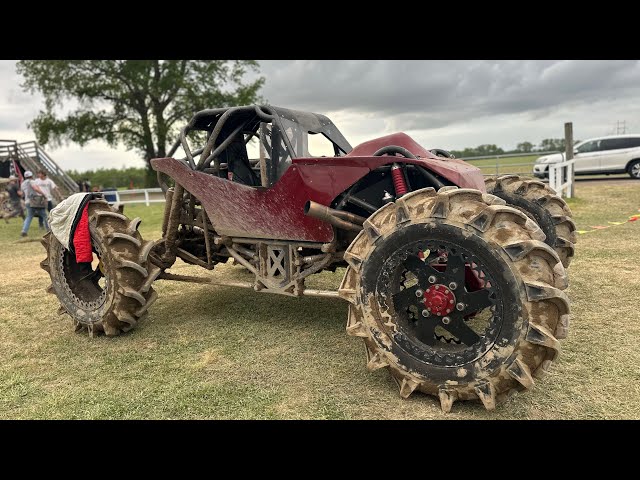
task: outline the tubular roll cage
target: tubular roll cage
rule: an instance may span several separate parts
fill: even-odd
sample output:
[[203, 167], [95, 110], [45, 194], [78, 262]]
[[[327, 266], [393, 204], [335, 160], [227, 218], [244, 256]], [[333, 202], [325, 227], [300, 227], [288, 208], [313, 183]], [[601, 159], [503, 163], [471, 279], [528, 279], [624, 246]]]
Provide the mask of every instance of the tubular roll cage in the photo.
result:
[[[324, 133], [333, 144], [335, 155], [348, 153], [352, 148], [332, 122], [323, 115], [307, 112], [302, 112], [266, 105], [253, 105], [249, 106], [228, 107], [202, 110], [196, 113], [181, 131], [178, 139], [172, 146], [167, 156], [172, 157], [181, 145], [186, 156], [178, 159], [193, 170], [209, 173], [218, 173], [225, 165], [220, 163], [221, 154], [237, 139], [239, 134], [246, 135], [243, 139], [246, 145], [254, 135], [263, 143], [265, 148], [271, 149], [270, 171], [262, 171], [267, 165], [261, 166], [261, 171], [269, 183], [276, 182], [279, 176], [277, 171], [279, 162], [284, 158], [298, 158], [305, 153], [295, 148], [299, 138], [292, 139], [285, 131], [283, 119], [300, 124], [302, 128], [310, 133]], [[192, 151], [187, 138], [188, 134], [196, 130], [209, 132], [205, 147]], [[259, 123], [272, 124], [270, 145], [265, 144]], [[168, 187], [158, 172], [158, 181], [165, 194]], [[224, 132], [225, 139], [217, 145], [216, 144]]]
[[[215, 170], [219, 171], [220, 165], [217, 158], [240, 132], [250, 123], [258, 119], [268, 123], [279, 122], [277, 114], [268, 106], [253, 105], [236, 107], [209, 109], [202, 110], [196, 113], [181, 131], [179, 137], [169, 151], [167, 157], [172, 157], [181, 145], [186, 156], [178, 160], [185, 163], [193, 170], [204, 171], [214, 161]], [[163, 238], [166, 235], [164, 260], [172, 264], [175, 259], [174, 245], [178, 234], [178, 226], [184, 188], [176, 181], [175, 188], [171, 190], [162, 177], [161, 172], [157, 171], [157, 180], [167, 198], [167, 206], [163, 223]], [[255, 113], [254, 117], [241, 123], [217, 148], [213, 147], [227, 121], [233, 114], [242, 113]], [[214, 122], [215, 126], [209, 135], [205, 147], [192, 151], [186, 138], [189, 133], [196, 130], [206, 131]], [[284, 139], [289, 149], [293, 150], [289, 141], [284, 135]], [[254, 134], [252, 130], [245, 140], [246, 144]], [[207, 248], [209, 254], [209, 240], [206, 234]], [[197, 164], [194, 158], [200, 155]], [[193, 197], [190, 202], [193, 208]]]
[[[269, 106], [253, 105], [251, 106], [227, 107], [202, 110], [196, 113], [181, 131], [179, 137], [169, 151], [167, 157], [172, 157], [181, 145], [186, 156], [177, 160], [184, 162], [193, 170], [211, 173], [220, 171], [221, 165], [218, 157], [239, 134], [248, 134], [244, 141], [246, 145], [256, 133], [252, 130], [244, 130], [249, 126], [260, 121], [277, 125], [278, 129], [283, 130], [278, 114]], [[167, 204], [163, 224], [163, 237], [165, 237], [165, 252], [162, 259], [166, 262], [171, 263], [175, 260], [175, 244], [178, 234], [179, 218], [185, 189], [176, 181], [175, 188], [170, 189], [158, 170], [157, 175], [158, 182], [167, 198]], [[240, 113], [249, 114], [248, 118], [237, 126], [218, 146], [214, 148], [215, 144], [228, 120], [234, 115]], [[196, 130], [201, 131], [211, 131], [204, 147], [192, 151], [187, 139], [188, 134]], [[293, 156], [295, 151], [287, 135], [281, 135], [282, 139]], [[210, 255], [209, 235], [205, 235], [208, 258]], [[191, 196], [189, 211], [193, 211], [195, 198]], [[203, 228], [208, 223], [203, 219]], [[209, 167], [214, 161], [214, 169]], [[197, 162], [195, 158], [199, 155]]]
[[[245, 139], [245, 143], [249, 141], [254, 132], [243, 132], [245, 127], [256, 119], [255, 117], [242, 123], [217, 147], [213, 148], [226, 122], [233, 114], [243, 112], [249, 113], [254, 112], [257, 118], [268, 123], [278, 122], [280, 128], [278, 116], [269, 106], [254, 105], [250, 106], [210, 109], [203, 110], [196, 113], [185, 127], [181, 131], [178, 140], [174, 143], [167, 156], [172, 157], [180, 145], [187, 156], [179, 160], [186, 162], [193, 170], [205, 170], [225, 149], [240, 132], [249, 133], [249, 137]], [[213, 121], [219, 116], [205, 146], [192, 152], [187, 140], [187, 135], [194, 130], [208, 130], [204, 127], [197, 128], [199, 121], [209, 118]], [[288, 148], [293, 152], [294, 150], [288, 138], [284, 135], [284, 140]], [[201, 155], [196, 165], [194, 157]], [[158, 177], [160, 182], [160, 173]]]

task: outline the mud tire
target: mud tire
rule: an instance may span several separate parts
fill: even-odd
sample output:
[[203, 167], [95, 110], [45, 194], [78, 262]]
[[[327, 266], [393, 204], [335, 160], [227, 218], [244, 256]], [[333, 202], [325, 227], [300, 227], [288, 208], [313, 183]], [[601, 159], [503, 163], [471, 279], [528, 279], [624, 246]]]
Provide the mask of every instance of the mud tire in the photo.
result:
[[41, 262], [41, 267], [50, 274], [51, 283], [46, 292], [56, 294], [61, 304], [58, 313], [70, 315], [75, 331], [88, 331], [90, 336], [103, 331], [107, 336], [115, 336], [133, 329], [158, 297], [151, 285], [162, 270], [147, 259], [154, 242], [143, 241], [137, 229], [140, 223], [140, 218], [129, 219], [110, 206], [103, 200], [94, 200], [89, 203], [89, 226], [94, 255], [99, 251], [104, 273], [104, 288], [97, 288], [88, 280], [79, 278], [74, 256], [49, 231], [41, 241], [47, 252], [47, 258]]
[[[448, 412], [456, 400], [480, 400], [487, 409], [492, 409], [512, 392], [532, 387], [535, 379], [545, 372], [560, 351], [559, 340], [566, 337], [569, 318], [569, 300], [562, 291], [567, 286], [566, 273], [556, 252], [543, 242], [544, 235], [536, 223], [521, 212], [505, 205], [504, 199], [475, 190], [445, 187], [436, 192], [431, 187], [407, 194], [395, 203], [387, 204], [372, 215], [346, 251], [345, 259], [349, 265], [339, 290], [339, 295], [350, 303], [346, 329], [348, 335], [362, 337], [366, 347], [368, 370], [388, 368], [399, 387], [400, 395], [406, 399], [414, 390], [437, 396], [443, 411]], [[421, 356], [429, 347], [416, 341], [410, 349], [391, 296], [383, 293], [389, 278], [381, 275], [385, 267], [402, 248], [403, 244], [411, 245], [417, 238], [467, 242], [475, 248], [474, 255], [492, 265], [493, 275], [501, 280], [502, 323], [494, 343], [485, 343], [486, 349], [479, 357], [462, 364], [447, 364], [447, 356], [443, 355], [436, 363]]]
[[537, 223], [545, 234], [545, 242], [557, 252], [565, 268], [568, 268], [574, 253], [577, 239], [576, 226], [572, 218], [572, 213], [567, 203], [547, 185], [540, 181], [515, 175], [504, 175], [499, 177], [484, 179], [487, 192], [505, 200], [507, 204], [523, 212]]
[[10, 215], [12, 210], [11, 207], [8, 194], [5, 192], [0, 192], [0, 218], [2, 218], [6, 217]]

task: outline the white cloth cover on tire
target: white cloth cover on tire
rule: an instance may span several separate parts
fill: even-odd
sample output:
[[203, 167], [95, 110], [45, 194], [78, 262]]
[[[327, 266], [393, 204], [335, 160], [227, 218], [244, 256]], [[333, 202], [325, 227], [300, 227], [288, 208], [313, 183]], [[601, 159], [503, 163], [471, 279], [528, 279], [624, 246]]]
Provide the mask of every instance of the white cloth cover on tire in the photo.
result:
[[85, 197], [93, 195], [90, 193], [77, 193], [68, 197], [51, 210], [48, 217], [49, 225], [52, 233], [66, 249], [70, 249], [70, 243], [73, 237], [73, 227], [76, 222], [77, 216], [81, 214], [85, 201]]

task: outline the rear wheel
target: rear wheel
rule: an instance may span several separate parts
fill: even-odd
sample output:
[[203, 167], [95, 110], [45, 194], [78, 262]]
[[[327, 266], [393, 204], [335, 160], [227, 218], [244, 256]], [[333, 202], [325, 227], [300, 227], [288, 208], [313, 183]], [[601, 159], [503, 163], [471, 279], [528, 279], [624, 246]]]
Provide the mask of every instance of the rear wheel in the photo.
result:
[[49, 231], [41, 241], [47, 252], [47, 258], [41, 262], [41, 267], [49, 273], [52, 282], [47, 291], [56, 295], [60, 302], [59, 314], [70, 314], [76, 331], [87, 330], [91, 336], [98, 331], [113, 336], [132, 329], [143, 316], [158, 296], [151, 285], [162, 270], [147, 259], [153, 245], [151, 241], [143, 241], [137, 230], [140, 218], [130, 220], [101, 199], [89, 203], [89, 227], [94, 258], [92, 263], [76, 263], [74, 254], [67, 250]]
[[521, 212], [507, 206], [497, 197], [474, 190], [446, 187], [437, 193], [432, 189], [419, 190], [383, 207], [371, 216], [344, 256], [349, 264], [339, 294], [350, 302], [347, 333], [365, 339], [369, 370], [387, 367], [398, 384], [401, 396], [406, 398], [416, 390], [439, 397], [443, 411], [449, 411], [455, 400], [479, 399], [489, 410], [513, 391], [531, 387], [560, 351], [558, 339], [567, 336], [569, 301], [561, 290], [566, 288], [566, 274], [557, 254], [541, 241], [543, 235], [539, 227]]
[[577, 239], [576, 232], [576, 226], [572, 218], [572, 213], [566, 202], [544, 183], [536, 180], [515, 175], [505, 175], [495, 178], [486, 178], [485, 183], [487, 192], [505, 200], [507, 204], [521, 211], [537, 223], [545, 234], [545, 243], [555, 250], [566, 269], [568, 267], [574, 254]]
[[630, 164], [627, 170], [627, 171], [632, 178], [636, 179], [640, 179], [640, 160], [636, 160]]

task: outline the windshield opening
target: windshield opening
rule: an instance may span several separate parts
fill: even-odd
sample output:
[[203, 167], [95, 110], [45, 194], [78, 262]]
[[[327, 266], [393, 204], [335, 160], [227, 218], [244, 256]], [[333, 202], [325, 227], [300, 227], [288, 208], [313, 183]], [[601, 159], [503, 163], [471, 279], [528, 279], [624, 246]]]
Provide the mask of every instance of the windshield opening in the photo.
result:
[[323, 132], [317, 132], [306, 129], [300, 123], [282, 118], [281, 123], [285, 134], [289, 140], [293, 149], [296, 158], [305, 157], [340, 156], [346, 153], [337, 145]]
[[340, 156], [348, 153], [352, 150], [351, 146], [330, 119], [323, 115], [286, 109], [277, 107], [273, 107], [282, 131], [286, 138], [286, 143], [290, 144], [294, 158], [325, 156]]

